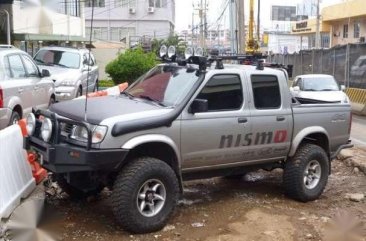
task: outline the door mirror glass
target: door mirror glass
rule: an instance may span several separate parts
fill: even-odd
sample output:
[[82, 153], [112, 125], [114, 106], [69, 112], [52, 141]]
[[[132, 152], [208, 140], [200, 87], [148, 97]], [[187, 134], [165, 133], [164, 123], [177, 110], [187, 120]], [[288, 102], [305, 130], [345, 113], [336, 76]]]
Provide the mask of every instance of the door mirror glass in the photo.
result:
[[195, 99], [192, 103], [190, 107], [189, 112], [193, 114], [195, 113], [202, 112], [207, 112], [208, 110], [208, 100], [206, 99]]
[[340, 88], [341, 86], [341, 91], [347, 90], [346, 89], [345, 85], [341, 85]]
[[42, 74], [41, 72], [43, 78], [44, 77], [49, 77], [50, 75], [50, 74], [49, 70], [45, 69], [42, 69]]
[[85, 64], [82, 68], [82, 72], [86, 72], [90, 70], [90, 67], [86, 65]]
[[293, 89], [291, 90], [296, 91], [300, 91], [300, 87], [299, 86], [295, 86], [291, 88]]

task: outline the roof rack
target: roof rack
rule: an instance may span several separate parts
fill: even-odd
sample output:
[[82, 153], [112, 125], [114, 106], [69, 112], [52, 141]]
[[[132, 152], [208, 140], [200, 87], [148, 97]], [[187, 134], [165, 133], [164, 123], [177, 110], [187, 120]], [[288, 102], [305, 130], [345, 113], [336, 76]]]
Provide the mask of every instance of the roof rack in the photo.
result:
[[0, 43], [0, 48], [7, 49], [15, 48], [13, 45], [1, 44]]

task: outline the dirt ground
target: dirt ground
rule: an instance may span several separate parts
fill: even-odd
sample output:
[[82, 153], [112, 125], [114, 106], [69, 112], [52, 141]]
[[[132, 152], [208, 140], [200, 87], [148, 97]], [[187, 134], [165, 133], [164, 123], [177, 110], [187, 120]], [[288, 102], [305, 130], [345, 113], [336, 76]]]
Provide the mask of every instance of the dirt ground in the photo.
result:
[[[353, 167], [342, 161], [337, 160], [332, 163], [332, 173], [324, 193], [318, 200], [307, 203], [302, 203], [289, 199], [283, 195], [281, 170], [275, 170], [271, 172], [260, 171], [248, 174], [241, 180], [229, 180], [222, 178], [216, 178], [185, 183], [185, 194], [169, 223], [162, 231], [145, 235], [132, 235], [123, 231], [114, 220], [110, 205], [110, 192], [106, 190], [95, 200], [72, 202], [64, 195], [49, 198], [48, 202], [60, 215], [55, 224], [61, 229], [61, 240], [135, 240], [145, 241], [150, 240], [213, 240], [222, 241], [251, 240], [256, 241], [277, 240], [281, 241], [294, 240], [337, 240], [341, 241], [366, 240], [366, 197], [357, 202], [347, 197], [348, 193], [353, 194], [358, 193], [366, 195], [366, 175], [361, 172], [355, 172]], [[363, 151], [358, 148], [357, 152]]]

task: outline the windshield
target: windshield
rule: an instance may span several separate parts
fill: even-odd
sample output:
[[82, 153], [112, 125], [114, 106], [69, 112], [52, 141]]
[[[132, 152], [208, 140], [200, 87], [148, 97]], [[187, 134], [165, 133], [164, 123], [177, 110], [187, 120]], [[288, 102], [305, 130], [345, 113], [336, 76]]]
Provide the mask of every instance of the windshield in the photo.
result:
[[125, 91], [129, 94], [135, 97], [157, 102], [165, 106], [174, 106], [180, 104], [181, 102], [191, 89], [194, 84], [198, 80], [199, 76], [196, 75], [196, 70], [176, 66], [168, 65], [158, 66], [154, 68], [135, 82]]
[[78, 69], [80, 65], [80, 55], [77, 53], [69, 52], [58, 50], [40, 50], [33, 59], [38, 63], [36, 64], [54, 66], [60, 66], [65, 68], [69, 68]]
[[303, 81], [303, 90], [306, 91], [339, 91], [340, 89], [334, 78], [330, 77], [325, 78], [323, 77], [321, 78], [304, 78]]

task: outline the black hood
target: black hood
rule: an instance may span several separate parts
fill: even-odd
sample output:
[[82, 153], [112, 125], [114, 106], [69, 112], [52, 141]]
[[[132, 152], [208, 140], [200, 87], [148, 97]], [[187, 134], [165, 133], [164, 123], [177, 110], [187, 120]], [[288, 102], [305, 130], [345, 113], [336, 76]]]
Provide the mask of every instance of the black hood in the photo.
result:
[[[144, 111], [155, 110], [163, 107], [161, 107], [141, 101], [130, 99], [128, 97], [120, 96], [105, 96], [103, 97], [96, 97], [88, 99], [87, 108], [87, 118], [86, 122], [93, 124], [98, 124], [105, 119], [119, 115], [136, 113]], [[74, 99], [74, 100], [56, 103], [50, 107], [50, 111], [55, 112], [55, 113], [64, 117], [78, 121], [84, 121], [85, 113], [85, 99]]]

